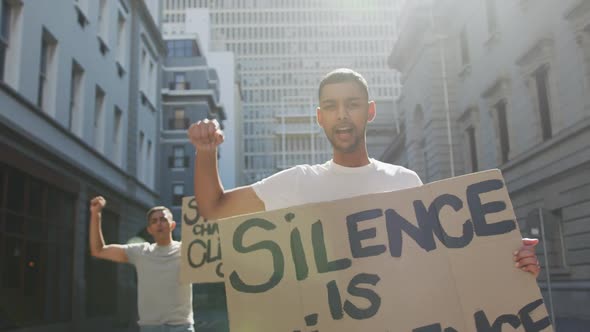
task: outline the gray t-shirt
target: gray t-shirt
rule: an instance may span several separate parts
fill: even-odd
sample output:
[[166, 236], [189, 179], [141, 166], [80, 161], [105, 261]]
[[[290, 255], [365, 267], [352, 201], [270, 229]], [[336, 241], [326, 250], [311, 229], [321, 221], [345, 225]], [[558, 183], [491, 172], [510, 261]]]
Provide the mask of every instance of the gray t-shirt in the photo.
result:
[[130, 263], [136, 266], [138, 282], [138, 296], [139, 326], [152, 325], [171, 324], [175, 325], [186, 324], [193, 324], [192, 291], [192, 284], [180, 284], [179, 279], [181, 242], [174, 241], [168, 246], [159, 246], [155, 244], [146, 243], [129, 244], [124, 247]]

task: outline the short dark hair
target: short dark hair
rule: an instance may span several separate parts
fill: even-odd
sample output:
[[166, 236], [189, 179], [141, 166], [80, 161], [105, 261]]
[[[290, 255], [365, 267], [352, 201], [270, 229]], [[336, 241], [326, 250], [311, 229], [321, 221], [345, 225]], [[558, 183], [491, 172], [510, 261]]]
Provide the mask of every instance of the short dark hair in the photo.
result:
[[168, 213], [172, 219], [172, 215], [171, 210], [164, 206], [154, 206], [156, 207], [152, 207], [146, 214], [148, 224], [149, 223], [151, 215], [155, 212], [160, 211], [164, 211], [164, 213], [168, 212]]
[[368, 85], [366, 81], [361, 74], [351, 69], [345, 68], [340, 68], [330, 72], [324, 76], [320, 83], [318, 91], [318, 98], [321, 99], [321, 95], [323, 87], [328, 84], [331, 84], [347, 82], [354, 82], [366, 93], [367, 99], [369, 98]]

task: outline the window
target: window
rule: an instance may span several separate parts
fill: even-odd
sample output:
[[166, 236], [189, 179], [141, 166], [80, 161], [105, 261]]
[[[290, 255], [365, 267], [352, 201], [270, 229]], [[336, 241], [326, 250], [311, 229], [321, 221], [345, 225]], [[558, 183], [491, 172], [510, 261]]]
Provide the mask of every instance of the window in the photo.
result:
[[469, 150], [469, 159], [472, 173], [478, 171], [477, 147], [476, 142], [475, 128], [473, 126], [469, 126], [466, 131], [467, 139]]
[[498, 0], [486, 0], [486, 13], [488, 29], [489, 34], [492, 35], [496, 34], [498, 31], [497, 13], [496, 2]]
[[75, 220], [75, 196], [29, 175], [18, 169], [0, 163], [0, 192], [12, 194], [0, 198], [0, 259], [2, 267], [0, 271], [0, 294], [11, 301], [0, 301], [0, 311], [2, 315], [0, 329], [9, 329], [21, 326], [31, 326], [70, 321], [72, 316], [73, 254], [74, 233], [72, 220]]
[[126, 18], [120, 11], [118, 15], [117, 32], [117, 54], [116, 59], [121, 70], [126, 64], [125, 58], [127, 53], [127, 45], [126, 22]]
[[142, 100], [142, 104], [145, 105], [149, 100], [151, 111], [155, 111], [154, 107], [156, 94], [155, 88], [156, 84], [155, 69], [153, 54], [149, 50], [148, 45], [142, 42], [142, 50], [141, 63], [139, 77], [141, 81], [139, 82]]
[[78, 23], [83, 29], [89, 22], [87, 17], [88, 15], [88, 0], [75, 0], [75, 7], [78, 17], [77, 16]]
[[144, 158], [144, 145], [145, 135], [142, 130], [141, 132], [140, 130], [137, 154], [138, 165], [137, 170], [138, 172], [137, 177], [140, 181], [143, 177], [143, 168], [139, 165], [143, 165], [145, 163]]
[[3, 81], [17, 88], [18, 83], [18, 78], [21, 58], [20, 53], [22, 38], [20, 38], [22, 29], [22, 2], [11, 0], [0, 0], [0, 76], [0, 81]]
[[4, 71], [6, 59], [6, 55], [9, 44], [10, 38], [10, 26], [11, 16], [12, 9], [7, 0], [2, 0], [0, 9], [1, 11], [0, 34], [0, 80], [4, 80]]
[[422, 156], [423, 160], [422, 160], [424, 172], [424, 182], [428, 182], [430, 179], [429, 159], [426, 144], [426, 139], [424, 138], [420, 141], [419, 146], [419, 148], [422, 152]]
[[567, 267], [567, 261], [565, 251], [566, 253], [563, 235], [563, 221], [561, 209], [550, 211], [545, 211], [543, 220], [544, 226], [546, 246], [547, 249], [546, 254], [548, 258], [549, 267]]
[[511, 139], [511, 131], [509, 127], [509, 117], [510, 107], [509, 100], [511, 93], [511, 86], [510, 79], [501, 75], [482, 93], [482, 97], [486, 100], [489, 113], [491, 118], [496, 140], [496, 162], [500, 165], [505, 163], [516, 153], [510, 143]]
[[478, 162], [478, 158], [477, 135], [479, 131], [479, 110], [475, 107], [470, 107], [458, 118], [459, 127], [463, 135], [462, 145], [463, 155], [463, 159], [465, 162], [465, 173], [471, 173], [479, 170]]
[[82, 132], [81, 128], [83, 123], [83, 83], [84, 71], [82, 67], [74, 60], [72, 63], [71, 75], [70, 90], [70, 104], [69, 129], [73, 132], [80, 136], [81, 136]]
[[109, 26], [108, 17], [108, 4], [107, 0], [99, 0], [98, 24], [98, 35], [106, 45], [107, 44], [108, 37], [108, 24]]
[[115, 106], [114, 111], [113, 139], [113, 152], [114, 156], [113, 160], [115, 164], [120, 165], [121, 161], [121, 155], [122, 151], [121, 150], [122, 144], [121, 140], [122, 132], [122, 112], [119, 108]]
[[54, 115], [55, 109], [53, 102], [55, 99], [56, 77], [56, 65], [57, 59], [56, 55], [57, 41], [47, 30], [43, 29], [41, 45], [39, 79], [37, 105], [43, 110], [52, 115]]
[[560, 112], [556, 112], [558, 105], [557, 101], [552, 93], [557, 90], [554, 80], [553, 73], [558, 64], [554, 56], [555, 52], [554, 42], [552, 38], [541, 38], [534, 43], [522, 56], [518, 58], [516, 63], [520, 68], [523, 80], [528, 90], [533, 112], [530, 123], [532, 127], [536, 142], [542, 142], [550, 139], [559, 128], [563, 128], [563, 120]]
[[145, 182], [148, 186], [151, 186], [152, 174], [152, 148], [152, 144], [151, 140], [148, 140], [147, 147], [146, 162], [145, 160], [144, 166], [146, 170], [145, 179], [144, 178]]
[[146, 77], [147, 75], [147, 68], [146, 70], [147, 64], [147, 52], [144, 47], [141, 53], [140, 74], [139, 72], [140, 84], [139, 82], [140, 88], [147, 97], [147, 90], [146, 86], [148, 78]]
[[182, 204], [182, 199], [184, 195], [184, 184], [173, 184], [172, 203], [173, 206], [181, 206]]
[[509, 160], [510, 148], [508, 129], [507, 115], [506, 111], [507, 105], [505, 100], [502, 100], [495, 105], [495, 109], [497, 116], [498, 135], [499, 139], [500, 149], [501, 162], [505, 163]]
[[183, 109], [177, 109], [175, 110], [174, 111], [174, 118], [170, 119], [169, 128], [173, 130], [179, 130], [188, 129], [189, 125], [189, 119], [185, 117], [185, 110]]
[[542, 267], [546, 268], [545, 255], [546, 257], [550, 272], [561, 272], [568, 267], [563, 230], [563, 218], [561, 209], [549, 210], [543, 208], [539, 208], [530, 212], [527, 216], [525, 222], [525, 226], [523, 229], [523, 236], [537, 238], [545, 242], [539, 244], [536, 249], [539, 257], [539, 261]]
[[186, 90], [190, 89], [190, 83], [186, 81], [186, 74], [184, 73], [180, 73], [176, 72], [178, 73], [174, 73], [174, 82], [172, 85], [171, 89], [174, 90]]
[[96, 86], [95, 93], [95, 107], [93, 127], [94, 127], [94, 146], [98, 151], [103, 152], [104, 146], [104, 126], [103, 122], [105, 102], [105, 94], [103, 90], [98, 86]]
[[151, 59], [149, 62], [148, 82], [148, 91], [147, 91], [150, 95], [151, 96], [155, 96], [156, 90], [155, 85], [156, 87], [156, 79], [154, 69], [154, 63]]
[[460, 39], [461, 55], [461, 64], [464, 66], [470, 64], [469, 46], [466, 26], [464, 26], [461, 31]]
[[167, 50], [167, 55], [170, 57], [197, 57], [201, 56], [200, 52], [197, 45], [196, 41], [192, 40], [170, 40], [166, 42]]
[[188, 156], [185, 155], [185, 150], [183, 146], [173, 146], [173, 154], [169, 159], [169, 167], [172, 168], [187, 168], [188, 166]]
[[545, 65], [535, 71], [534, 75], [537, 91], [539, 117], [540, 119], [542, 138], [544, 141], [549, 139], [552, 137], [551, 118], [549, 99], [548, 92], [548, 66]]

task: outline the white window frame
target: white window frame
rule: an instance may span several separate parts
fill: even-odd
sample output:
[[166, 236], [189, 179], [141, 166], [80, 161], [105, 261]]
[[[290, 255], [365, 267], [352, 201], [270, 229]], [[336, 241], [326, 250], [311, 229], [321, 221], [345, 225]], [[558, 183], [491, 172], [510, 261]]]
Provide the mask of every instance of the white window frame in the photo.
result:
[[[478, 156], [481, 154], [480, 141], [480, 114], [479, 109], [475, 106], [469, 106], [459, 118], [459, 127], [462, 134], [462, 144], [463, 158], [465, 166], [465, 173], [471, 173], [482, 169], [482, 165], [481, 158]], [[469, 128], [474, 129], [475, 141], [475, 156], [472, 155], [470, 138], [468, 132]], [[477, 169], [473, 169], [472, 156], [477, 161]]]
[[137, 168], [136, 166], [137, 172], [137, 178], [139, 181], [143, 181], [144, 174], [143, 167], [140, 166], [144, 163], [145, 163], [144, 152], [144, 146], [145, 136], [144, 132], [140, 130], [139, 135], [137, 154]]
[[117, 49], [116, 60], [118, 65], [123, 71], [127, 66], [128, 42], [128, 18], [126, 14], [122, 9], [118, 9], [117, 14], [117, 34], [116, 45]]
[[97, 36], [106, 47], [109, 48], [109, 24], [110, 26], [109, 17], [110, 19], [109, 11], [110, 7], [109, 4], [110, 0], [99, 0], [98, 3], [97, 29]]
[[154, 170], [153, 167], [153, 163], [152, 159], [154, 154], [153, 151], [154, 147], [150, 138], [149, 140], [148, 138], [146, 150], [147, 149], [146, 153], [145, 172], [146, 172], [145, 179], [145, 184], [152, 189], [153, 185], [152, 183]]
[[106, 93], [98, 84], [95, 88], [95, 93], [94, 116], [93, 126], [94, 138], [93, 143], [96, 150], [104, 154], [105, 128], [104, 123], [106, 104]]
[[70, 86], [70, 102], [69, 109], [70, 107], [69, 120], [69, 129], [79, 137], [82, 137], [84, 118], [84, 112], [85, 72], [79, 63], [74, 60], [72, 63], [72, 72]]
[[0, 36], [0, 43], [5, 43], [4, 54], [4, 63], [2, 65], [3, 76], [1, 80], [16, 89], [18, 86], [21, 57], [20, 55], [21, 51], [22, 37], [22, 13], [23, 5], [22, 0], [2, 0], [3, 4], [10, 8], [10, 12], [8, 16], [8, 23], [2, 22], [1, 24], [6, 24], [7, 31], [7, 35], [3, 42]]
[[[42, 40], [39, 59], [39, 80], [38, 89], [37, 104], [42, 110], [55, 118], [56, 108], [57, 74], [58, 50], [58, 42], [47, 29], [43, 28], [42, 33]], [[45, 57], [43, 57], [43, 45], [46, 45], [45, 53], [46, 51]]]
[[123, 133], [123, 111], [119, 107], [115, 106], [113, 116], [113, 151], [112, 149], [114, 163], [118, 165], [118, 166], [122, 166], [122, 162], [123, 158], [122, 159]]

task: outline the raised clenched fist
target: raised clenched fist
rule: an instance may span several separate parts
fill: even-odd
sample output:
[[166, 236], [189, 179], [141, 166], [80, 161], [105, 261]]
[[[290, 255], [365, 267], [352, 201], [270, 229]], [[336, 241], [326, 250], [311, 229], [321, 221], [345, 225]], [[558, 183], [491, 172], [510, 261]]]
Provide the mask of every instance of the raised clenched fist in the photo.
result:
[[206, 120], [199, 121], [191, 125], [188, 130], [188, 136], [191, 142], [195, 147], [199, 151], [208, 151], [215, 150], [217, 146], [221, 144], [224, 140], [223, 133], [219, 127], [219, 123], [215, 120], [204, 119]]
[[101, 196], [97, 196], [92, 199], [90, 203], [90, 209], [92, 213], [100, 213], [106, 204], [106, 200]]

